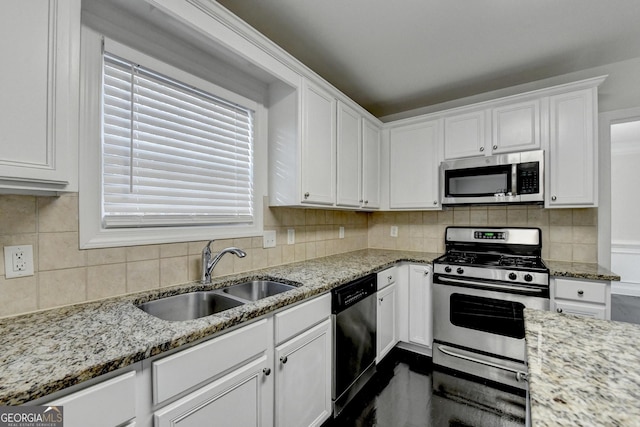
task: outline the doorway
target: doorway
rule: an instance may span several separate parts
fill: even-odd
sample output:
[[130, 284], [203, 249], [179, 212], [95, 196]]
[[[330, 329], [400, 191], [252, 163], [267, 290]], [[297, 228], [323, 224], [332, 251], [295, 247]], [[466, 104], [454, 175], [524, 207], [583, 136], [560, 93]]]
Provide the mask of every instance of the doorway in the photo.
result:
[[640, 118], [630, 118], [610, 122], [610, 154], [611, 158], [610, 179], [611, 190], [610, 194], [611, 270], [621, 276], [621, 283], [616, 283], [614, 293], [640, 296], [640, 222], [637, 217], [640, 213], [640, 154]]

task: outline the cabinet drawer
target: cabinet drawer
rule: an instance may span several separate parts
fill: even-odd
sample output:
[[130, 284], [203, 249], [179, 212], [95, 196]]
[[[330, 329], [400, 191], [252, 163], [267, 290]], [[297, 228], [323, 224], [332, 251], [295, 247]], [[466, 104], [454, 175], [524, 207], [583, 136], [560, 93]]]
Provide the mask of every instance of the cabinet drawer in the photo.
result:
[[578, 281], [556, 278], [556, 298], [567, 299], [571, 300], [605, 304], [606, 302], [606, 284], [601, 282], [582, 281]]
[[135, 372], [129, 372], [114, 378], [48, 403], [49, 406], [63, 406], [64, 427], [83, 427], [89, 424], [95, 426], [111, 426], [120, 425], [134, 418], [136, 414], [136, 399]]
[[380, 290], [387, 286], [388, 286], [396, 282], [397, 272], [397, 267], [392, 267], [377, 273], [377, 289]]
[[330, 293], [311, 300], [289, 309], [275, 315], [275, 337], [276, 345], [281, 343], [329, 317], [331, 313], [331, 295]]
[[228, 333], [212, 340], [198, 345], [152, 363], [153, 387], [153, 396], [154, 404], [159, 403], [207, 380], [213, 378], [238, 365], [266, 351], [268, 347], [267, 340], [269, 336], [267, 323], [266, 319]]
[[606, 311], [606, 307], [603, 305], [575, 302], [574, 301], [556, 300], [555, 303], [555, 308], [558, 313], [570, 314], [578, 316], [595, 318], [600, 319], [607, 319]]

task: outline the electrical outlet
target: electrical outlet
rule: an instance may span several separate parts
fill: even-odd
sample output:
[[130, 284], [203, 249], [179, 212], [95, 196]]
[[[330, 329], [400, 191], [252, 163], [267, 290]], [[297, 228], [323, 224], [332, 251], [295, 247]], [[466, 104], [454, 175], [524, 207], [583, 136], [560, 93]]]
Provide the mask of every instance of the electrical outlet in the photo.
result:
[[267, 230], [263, 232], [263, 248], [271, 248], [276, 247], [276, 231], [274, 230]]
[[391, 226], [390, 231], [390, 236], [393, 237], [398, 237], [398, 227], [396, 226]]
[[34, 275], [33, 253], [33, 249], [32, 245], [22, 245], [18, 246], [8, 246], [4, 247], [5, 263], [5, 276], [7, 279]]
[[287, 232], [287, 244], [290, 245], [295, 244], [295, 229], [288, 229]]
[[345, 230], [343, 226], [340, 226], [339, 229], [339, 238], [342, 239], [345, 237]]

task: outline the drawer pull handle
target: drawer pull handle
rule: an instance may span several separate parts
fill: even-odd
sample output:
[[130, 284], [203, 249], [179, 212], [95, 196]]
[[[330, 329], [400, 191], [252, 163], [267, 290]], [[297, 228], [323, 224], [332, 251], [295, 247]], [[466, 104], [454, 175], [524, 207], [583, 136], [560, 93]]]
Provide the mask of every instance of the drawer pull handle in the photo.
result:
[[498, 146], [497, 145], [493, 145], [493, 148], [494, 150], [498, 148]]
[[584, 294], [584, 291], [582, 290], [578, 290], [577, 293], [580, 297], [581, 296]]
[[310, 194], [311, 193], [307, 192], [304, 194], [304, 198], [307, 199], [309, 198]]
[[269, 376], [271, 373], [271, 369], [269, 368], [265, 368], [264, 367], [263, 372], [265, 376]]
[[557, 308], [557, 312], [560, 313], [564, 312], [563, 311], [563, 309], [561, 308]]
[[281, 359], [280, 360], [282, 364], [286, 364], [288, 360], [287, 356], [283, 356], [279, 358]]

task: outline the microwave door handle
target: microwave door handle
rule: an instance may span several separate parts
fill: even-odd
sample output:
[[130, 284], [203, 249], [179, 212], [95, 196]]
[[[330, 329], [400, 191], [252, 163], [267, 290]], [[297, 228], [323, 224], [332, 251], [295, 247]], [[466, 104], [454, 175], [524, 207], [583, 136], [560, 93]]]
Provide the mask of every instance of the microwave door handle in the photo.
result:
[[454, 351], [450, 348], [442, 345], [438, 345], [438, 349], [443, 353], [450, 356], [491, 367], [514, 373], [517, 381], [528, 381], [528, 374], [520, 370], [511, 368], [485, 360], [479, 358], [466, 355], [458, 353]]
[[511, 177], [511, 194], [515, 197], [518, 193], [518, 175], [517, 166], [519, 166], [515, 163], [510, 166], [512, 166]]
[[451, 284], [456, 284], [467, 285], [473, 287], [493, 288], [498, 289], [516, 290], [525, 292], [531, 294], [538, 294], [545, 293], [543, 289], [532, 288], [528, 287], [523, 287], [515, 285], [503, 285], [495, 283], [477, 282], [469, 280], [465, 280], [461, 279], [444, 277], [441, 276], [436, 279], [442, 282], [447, 282]]

